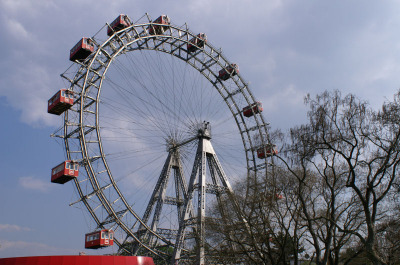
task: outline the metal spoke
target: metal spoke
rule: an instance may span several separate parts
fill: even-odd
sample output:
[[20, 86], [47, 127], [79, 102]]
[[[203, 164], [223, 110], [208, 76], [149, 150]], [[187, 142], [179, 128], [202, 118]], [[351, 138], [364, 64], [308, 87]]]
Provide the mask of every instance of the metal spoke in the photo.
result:
[[[190, 31], [187, 26], [168, 25], [160, 35], [150, 35], [147, 30], [159, 26], [147, 14], [131, 25], [108, 37], [102, 32], [92, 37], [96, 49], [86, 60], [74, 63], [62, 76], [69, 85], [69, 90], [75, 94], [75, 105], [64, 114], [64, 132], [55, 134], [64, 140], [67, 159], [76, 161], [81, 165], [80, 178], [74, 182], [79, 198], [71, 205], [77, 205], [81, 202], [98, 228], [112, 228], [118, 231], [115, 240], [121, 252], [136, 253], [143, 251], [166, 259], [170, 258], [160, 246], [175, 247], [174, 259], [178, 260], [190, 250], [186, 248], [185, 239], [195, 239], [199, 249], [198, 264], [204, 264], [205, 232], [205, 208], [209, 206], [206, 197], [210, 195], [216, 196], [216, 201], [221, 203], [221, 196], [233, 194], [233, 190], [213, 148], [209, 136], [199, 136], [197, 130], [202, 128], [204, 119], [209, 120], [221, 135], [213, 137], [213, 144], [226, 144], [225, 155], [219, 156], [224, 164], [224, 168], [239, 167], [244, 178], [253, 175], [267, 174], [269, 166], [273, 162], [271, 158], [257, 159], [257, 148], [269, 143], [268, 126], [261, 113], [255, 113], [250, 117], [245, 117], [242, 112], [243, 108], [254, 105], [257, 101], [250, 91], [247, 83], [238, 72], [227, 80], [218, 79], [219, 71], [232, 64], [222, 53], [208, 42], [194, 51], [188, 51], [187, 44], [198, 35]], [[222, 218], [228, 214], [221, 208], [220, 213]], [[229, 175], [240, 174], [234, 168]], [[133, 189], [125, 188], [131, 180]], [[193, 203], [194, 193], [197, 192], [197, 202]], [[236, 211], [240, 213], [239, 207], [232, 204]], [[208, 171], [211, 178], [209, 182], [206, 177]], [[188, 226], [192, 230], [186, 233]]]

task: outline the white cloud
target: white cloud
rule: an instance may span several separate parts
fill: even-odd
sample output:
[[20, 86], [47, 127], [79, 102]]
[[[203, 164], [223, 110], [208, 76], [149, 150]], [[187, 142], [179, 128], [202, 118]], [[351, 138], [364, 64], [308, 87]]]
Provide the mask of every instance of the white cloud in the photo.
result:
[[17, 225], [7, 224], [0, 224], [0, 231], [9, 232], [18, 231], [16, 232], [23, 231], [30, 231], [33, 230], [27, 227], [22, 227]]
[[263, 106], [265, 111], [269, 112], [272, 111], [277, 111], [281, 110], [282, 106], [286, 105], [298, 108], [298, 107], [303, 106], [305, 94], [301, 93], [303, 92], [297, 89], [295, 85], [291, 84], [286, 87], [280, 88], [275, 91], [275, 93], [271, 94], [267, 97], [265, 99]]
[[50, 190], [51, 186], [51, 184], [40, 179], [35, 178], [30, 176], [26, 176], [28, 177], [23, 177], [19, 178], [19, 185], [26, 189], [42, 192], [46, 192]]
[[0, 239], [0, 257], [10, 257], [29, 256], [33, 256], [56, 255], [70, 255], [74, 254], [76, 255], [80, 252], [76, 249], [67, 249], [36, 242], [18, 241], [12, 241]]
[[[74, 45], [79, 37], [93, 34], [107, 22], [111, 21], [118, 13], [126, 13], [135, 20], [147, 12], [154, 18], [163, 12], [171, 16], [173, 23], [181, 26], [186, 20], [193, 31], [206, 32], [212, 45], [222, 46], [230, 60], [239, 63], [243, 77], [251, 83], [255, 98], [268, 97], [274, 90], [294, 84], [302, 94], [318, 92], [331, 88], [346, 89], [374, 98], [382, 91], [377, 89], [377, 81], [384, 81], [383, 85], [397, 88], [400, 82], [396, 76], [398, 56], [398, 37], [395, 33], [400, 20], [394, 11], [398, 5], [394, 2], [386, 5], [372, 4], [360, 6], [348, 3], [300, 3], [293, 1], [232, 0], [228, 3], [222, 0], [188, 1], [178, 1], [171, 3], [157, 1], [151, 8], [137, 1], [122, 0], [107, 4], [105, 0], [99, 1], [75, 1], [62, 3], [50, 1], [19, 1], [3, 0], [0, 4], [2, 10], [0, 30], [6, 40], [2, 44], [8, 51], [0, 66], [0, 70], [6, 74], [0, 75], [0, 96], [5, 96], [10, 105], [21, 111], [21, 119], [30, 125], [59, 126], [60, 119], [46, 114], [46, 101], [57, 89], [61, 88], [58, 74], [68, 67], [67, 50]], [[395, 47], [395, 52], [390, 52], [390, 47]], [[74, 19], [70, 19], [70, 13], [74, 13]], [[23, 37], [27, 42], [19, 41]], [[264, 87], [268, 83], [268, 92]]]
[[21, 111], [21, 120], [26, 123], [34, 126], [43, 125], [55, 126], [59, 124], [59, 120], [53, 115], [49, 115], [47, 112], [47, 100], [56, 92], [59, 87], [54, 83], [55, 78], [52, 75], [54, 70], [45, 65], [41, 65], [39, 62], [35, 62], [28, 60], [29, 56], [23, 52], [17, 52], [15, 56], [12, 68], [10, 68], [10, 62], [4, 61], [0, 63], [0, 67], [7, 76], [0, 80], [0, 96], [5, 96], [13, 107]]
[[41, 0], [36, 1], [14, 0], [3, 0], [1, 1], [0, 2], [0, 6], [3, 11], [8, 14], [15, 15], [23, 13], [24, 14], [29, 17], [37, 16], [46, 8], [54, 8], [55, 4], [51, 1]]
[[9, 19], [8, 21], [7, 19], [6, 27], [9, 31], [9, 32], [16, 40], [20, 41], [24, 41], [24, 40], [29, 38], [30, 36], [30, 35], [23, 25], [20, 22], [13, 19]]

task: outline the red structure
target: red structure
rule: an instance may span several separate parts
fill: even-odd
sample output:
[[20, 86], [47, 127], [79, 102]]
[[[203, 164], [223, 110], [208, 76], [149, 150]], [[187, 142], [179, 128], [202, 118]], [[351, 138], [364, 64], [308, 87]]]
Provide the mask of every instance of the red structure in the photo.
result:
[[70, 108], [74, 103], [74, 97], [72, 92], [66, 89], [62, 89], [59, 91], [52, 97], [48, 100], [48, 113], [59, 115]]
[[230, 78], [232, 76], [237, 75], [235, 74], [239, 73], [239, 68], [237, 64], [231, 64], [226, 67], [226, 70], [225, 68], [220, 70], [218, 78], [225, 81], [226, 80]]
[[104, 229], [102, 230], [86, 234], [85, 237], [85, 248], [90, 249], [96, 249], [104, 247], [112, 246], [113, 244], [114, 233], [112, 230]]
[[155, 265], [153, 260], [151, 257], [129, 256], [39, 256], [35, 257], [24, 257], [4, 258], [0, 258], [0, 265], [61, 265]]
[[132, 24], [129, 19], [127, 15], [121, 14], [111, 23], [107, 30], [107, 35], [110, 36], [115, 32], [119, 31], [130, 26]]
[[70, 51], [70, 61], [76, 61], [74, 60], [82, 61], [86, 59], [94, 50], [94, 46], [92, 40], [89, 38], [85, 38], [84, 36]]
[[[166, 15], [162, 15], [152, 22], [158, 24], [163, 24], [161, 25], [152, 25], [148, 27], [148, 33], [151, 35], [159, 35], [163, 34], [170, 24], [170, 20], [168, 16]], [[164, 25], [166, 26], [163, 26]]]
[[66, 160], [57, 166], [52, 169], [51, 176], [51, 181], [52, 183], [56, 183], [63, 184], [77, 177], [78, 177], [79, 171], [79, 167], [78, 163], [75, 163], [70, 160]]
[[263, 110], [263, 108], [261, 102], [256, 102], [255, 104], [245, 107], [242, 111], [244, 116], [246, 117], [250, 117], [254, 115], [253, 114], [262, 112]]
[[272, 144], [266, 144], [266, 145], [258, 149], [257, 150], [257, 157], [261, 159], [265, 159], [264, 158], [273, 156], [277, 154], [278, 154], [278, 149], [277, 151], [276, 145]]
[[187, 49], [189, 53], [192, 52], [196, 51], [198, 48], [199, 47], [204, 47], [204, 45], [207, 41], [207, 37], [205, 33], [199, 33], [198, 35], [190, 40], [188, 46], [187, 44]]

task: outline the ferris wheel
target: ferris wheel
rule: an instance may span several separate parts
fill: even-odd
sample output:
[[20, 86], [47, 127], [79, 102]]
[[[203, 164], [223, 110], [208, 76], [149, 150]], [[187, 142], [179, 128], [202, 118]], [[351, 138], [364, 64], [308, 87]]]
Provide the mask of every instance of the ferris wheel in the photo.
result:
[[73, 179], [78, 199], [70, 204], [82, 204], [96, 224], [95, 230], [112, 231], [113, 241], [119, 248], [119, 252], [135, 255], [149, 253], [162, 257], [172, 257], [172, 263], [185, 260], [195, 251], [199, 265], [205, 263], [205, 249], [210, 247], [205, 231], [206, 218], [224, 217], [223, 209], [216, 215], [212, 210], [226, 195], [240, 218], [240, 210], [234, 200], [231, 183], [261, 172], [265, 173], [276, 150], [268, 139], [268, 125], [261, 114], [262, 106], [250, 92], [248, 85], [240, 75], [238, 65], [227, 60], [220, 50], [211, 45], [205, 33], [194, 33], [185, 25], [175, 26], [165, 14], [154, 20], [147, 14], [135, 22], [126, 15], [121, 14], [111, 23], [106, 25], [93, 37], [81, 39], [71, 50], [70, 59], [74, 64], [61, 75], [66, 81], [68, 88], [61, 90], [49, 100], [48, 112], [59, 115], [64, 113], [64, 124], [61, 130], [53, 135], [63, 139], [67, 160], [52, 170], [52, 182], [63, 183]]

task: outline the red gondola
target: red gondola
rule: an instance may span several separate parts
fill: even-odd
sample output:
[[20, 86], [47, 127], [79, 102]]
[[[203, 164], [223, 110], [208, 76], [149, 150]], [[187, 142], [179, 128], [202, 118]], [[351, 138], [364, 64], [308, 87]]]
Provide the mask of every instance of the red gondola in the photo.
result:
[[121, 14], [110, 24], [107, 30], [107, 35], [110, 36], [115, 32], [119, 31], [130, 26], [132, 24], [127, 15]]
[[226, 67], [226, 70], [225, 68], [220, 70], [218, 78], [224, 80], [224, 81], [228, 79], [232, 76], [237, 75], [235, 74], [239, 73], [239, 68], [237, 64], [231, 64]]
[[85, 248], [88, 249], [96, 249], [114, 245], [113, 244], [114, 232], [111, 230], [106, 229], [102, 229], [102, 230], [89, 233], [85, 235]]
[[48, 113], [58, 115], [62, 114], [62, 113], [70, 108], [74, 103], [74, 96], [72, 91], [66, 89], [62, 89], [59, 91], [52, 97], [48, 100]]
[[261, 159], [265, 159], [264, 158], [273, 156], [277, 154], [278, 154], [278, 149], [277, 151], [276, 145], [272, 144], [266, 144], [266, 145], [258, 149], [257, 150], [257, 157]]
[[[152, 22], [154, 23], [161, 24], [163, 25], [152, 25], [148, 27], [148, 33], [151, 35], [161, 35], [167, 30], [169, 25], [170, 25], [170, 20], [168, 16], [166, 15], [162, 15]], [[161, 26], [164, 25], [166, 26]]]
[[207, 37], [205, 33], [199, 33], [198, 35], [190, 40], [187, 46], [188, 53], [196, 51], [198, 48], [199, 47], [204, 47], [204, 45], [207, 41]]
[[86, 59], [94, 50], [94, 46], [92, 40], [89, 38], [82, 38], [70, 51], [70, 61], [76, 61], [74, 60], [82, 61]]
[[52, 169], [51, 177], [51, 181], [52, 183], [56, 183], [63, 184], [77, 177], [78, 177], [79, 171], [79, 167], [78, 163], [72, 162], [71, 160], [67, 160]]
[[256, 102], [256, 103], [246, 107], [242, 109], [243, 114], [245, 117], [249, 117], [253, 116], [253, 114], [259, 113], [263, 111], [263, 108], [261, 102]]

